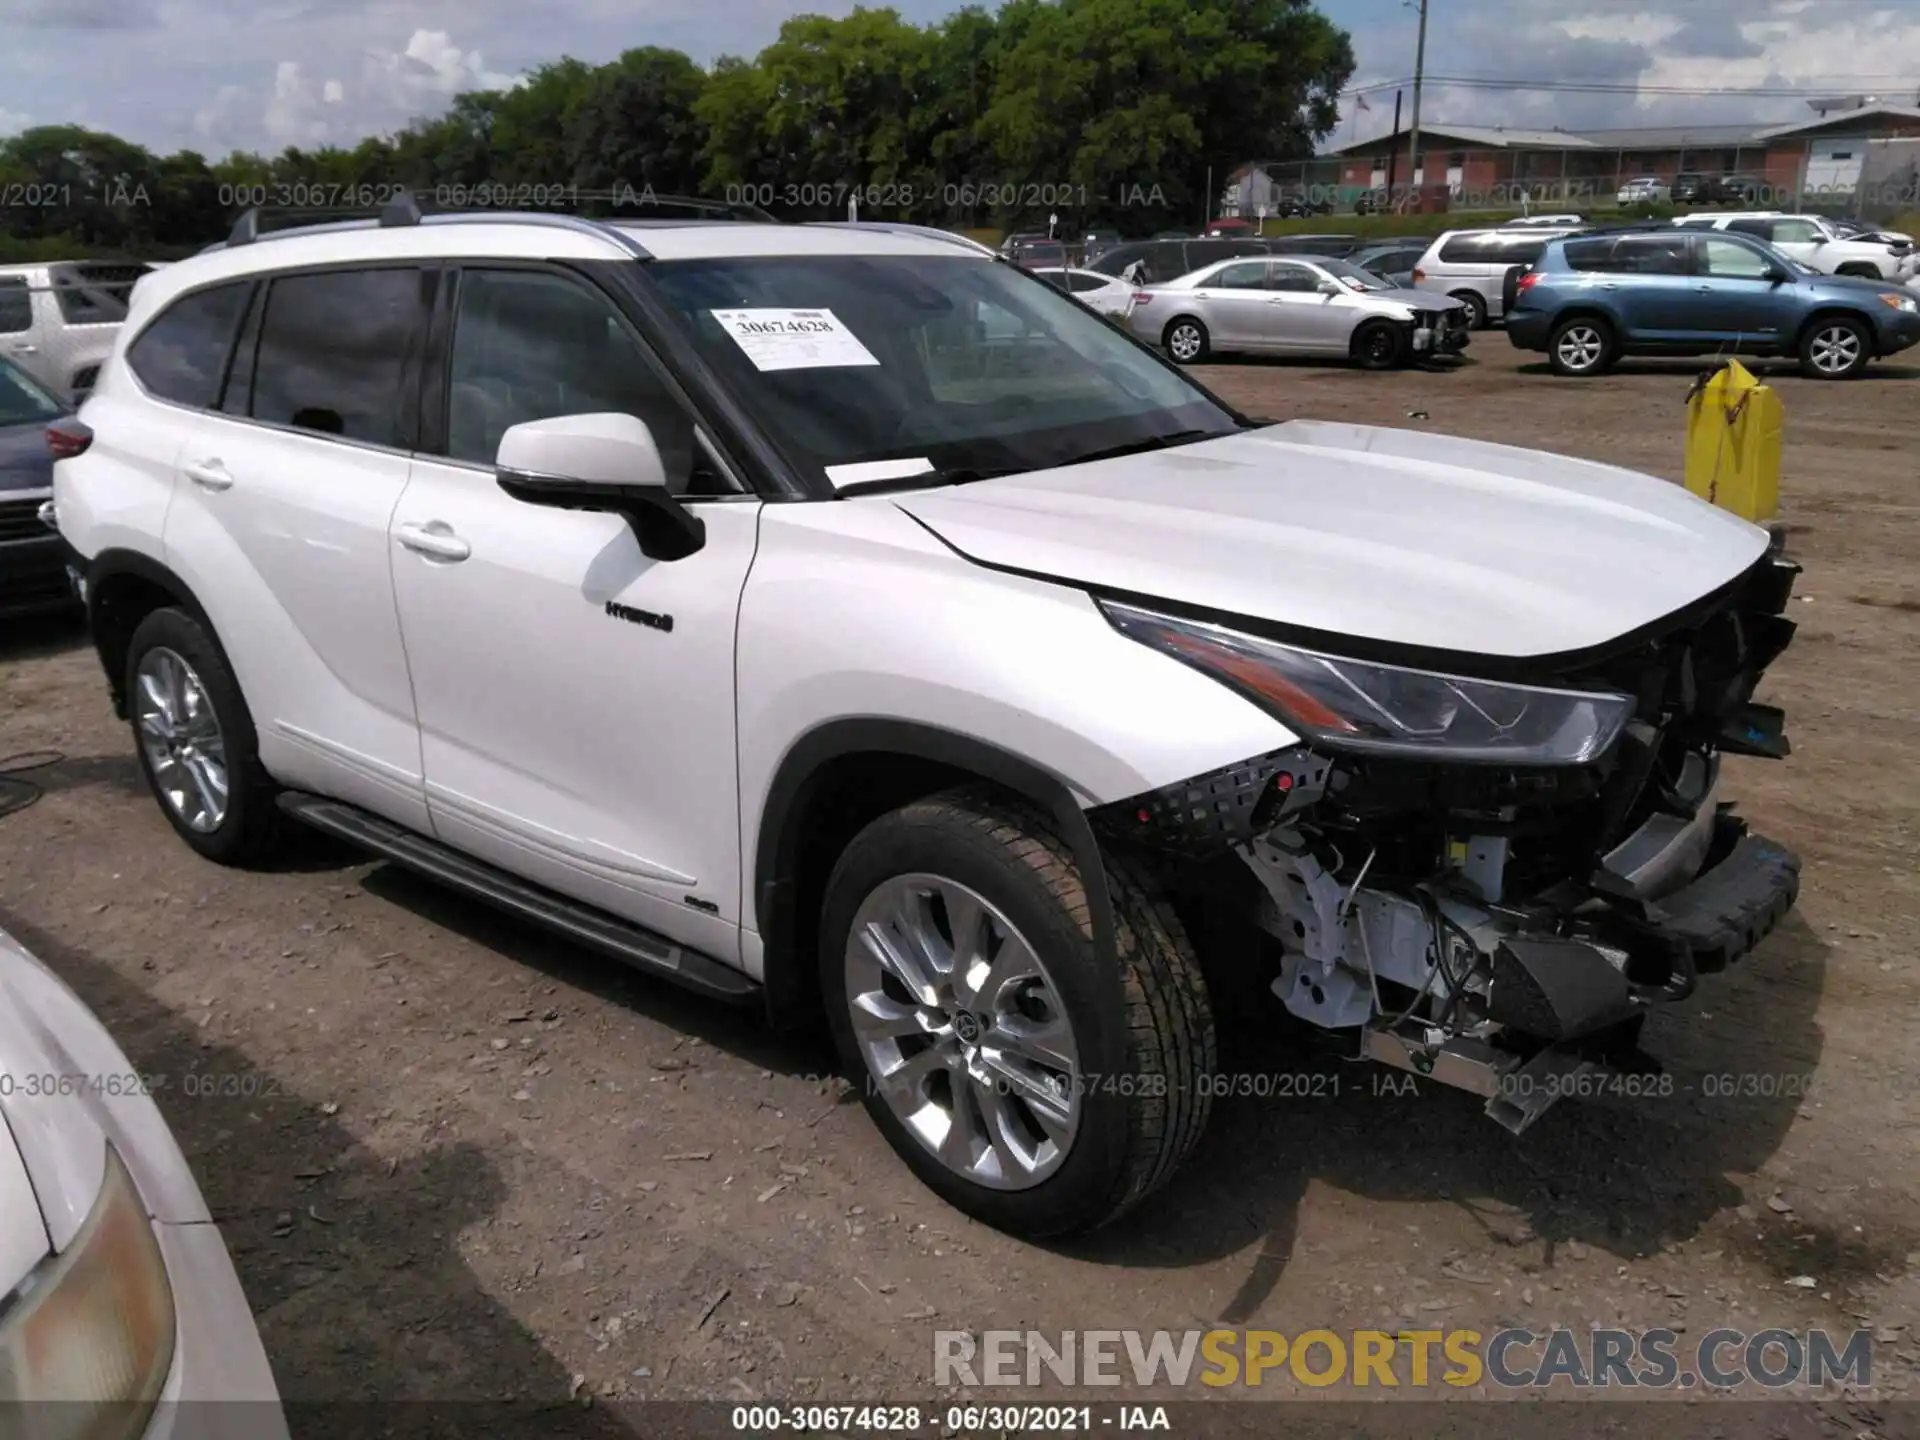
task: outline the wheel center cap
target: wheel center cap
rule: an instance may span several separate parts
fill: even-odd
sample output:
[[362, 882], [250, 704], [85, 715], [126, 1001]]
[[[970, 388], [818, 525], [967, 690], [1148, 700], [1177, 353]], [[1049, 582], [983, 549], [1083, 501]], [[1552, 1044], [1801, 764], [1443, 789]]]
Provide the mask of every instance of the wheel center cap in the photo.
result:
[[981, 1035], [981, 1025], [973, 1014], [963, 1011], [958, 1014], [954, 1021], [955, 1036], [965, 1045], [974, 1045], [979, 1042]]

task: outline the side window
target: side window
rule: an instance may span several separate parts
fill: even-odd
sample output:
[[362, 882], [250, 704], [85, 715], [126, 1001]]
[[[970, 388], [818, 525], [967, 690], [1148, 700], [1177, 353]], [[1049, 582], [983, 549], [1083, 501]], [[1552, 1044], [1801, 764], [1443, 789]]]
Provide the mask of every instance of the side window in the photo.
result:
[[1759, 219], [1736, 219], [1728, 222], [1725, 228], [1730, 232], [1743, 234], [1766, 240], [1777, 238], [1777, 226], [1772, 222]]
[[282, 275], [271, 280], [261, 321], [249, 414], [262, 421], [385, 446], [404, 446], [411, 443], [404, 426], [403, 380], [407, 350], [420, 320], [422, 275], [414, 267]]
[[1674, 276], [1690, 274], [1691, 267], [1688, 236], [1625, 237], [1618, 242], [1609, 268], [1622, 273]]
[[1077, 294], [1102, 289], [1108, 282], [1105, 277], [1080, 271], [1068, 272], [1071, 290]]
[[31, 295], [25, 278], [0, 277], [0, 334], [23, 333], [32, 327]]
[[1609, 238], [1570, 242], [1564, 246], [1563, 253], [1570, 268], [1583, 272], [1610, 272], [1615, 268], [1612, 256], [1616, 242]]
[[1765, 277], [1770, 267], [1768, 260], [1759, 252], [1741, 244], [1714, 236], [1702, 236], [1700, 242], [1703, 248], [1704, 272], [1712, 276], [1756, 279]]
[[208, 408], [217, 401], [233, 335], [252, 284], [251, 280], [198, 290], [175, 301], [134, 340], [126, 355], [128, 365], [145, 389], [156, 397], [195, 408]]
[[1466, 264], [1489, 263], [1492, 258], [1489, 238], [1482, 234], [1453, 235], [1444, 241], [1438, 255], [1439, 262], [1450, 264]]
[[1268, 281], [1268, 289], [1290, 293], [1316, 293], [1319, 278], [1316, 273], [1304, 266], [1285, 262], [1273, 262]]
[[1769, 238], [1776, 243], [1814, 243], [1822, 238], [1820, 230], [1810, 221], [1801, 219], [1771, 221], [1771, 233]]
[[1262, 289], [1266, 287], [1267, 264], [1263, 261], [1229, 264], [1216, 273], [1210, 283], [1213, 287], [1240, 289]]
[[1151, 243], [1148, 249], [1147, 262], [1151, 277], [1155, 281], [1164, 282], [1188, 273], [1192, 267], [1187, 262], [1185, 247], [1179, 241], [1161, 241]]
[[630, 414], [648, 423], [665, 466], [669, 487], [682, 494], [700, 477], [699, 493], [723, 493], [727, 488], [704, 466], [695, 467], [697, 451], [692, 422], [649, 361], [641, 345], [605, 299], [570, 280], [539, 271], [468, 270], [459, 278], [449, 368], [447, 452], [452, 459], [491, 465], [504, 430], [518, 423], [564, 416], [610, 412]]

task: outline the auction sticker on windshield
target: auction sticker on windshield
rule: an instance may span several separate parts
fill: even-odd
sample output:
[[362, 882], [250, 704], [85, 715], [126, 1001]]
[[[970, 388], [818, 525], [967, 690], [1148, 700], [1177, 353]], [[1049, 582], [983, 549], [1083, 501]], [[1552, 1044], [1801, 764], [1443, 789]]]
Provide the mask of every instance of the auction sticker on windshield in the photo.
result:
[[796, 369], [879, 365], [878, 359], [827, 309], [748, 308], [711, 311], [715, 320], [733, 337], [756, 368], [764, 372]]

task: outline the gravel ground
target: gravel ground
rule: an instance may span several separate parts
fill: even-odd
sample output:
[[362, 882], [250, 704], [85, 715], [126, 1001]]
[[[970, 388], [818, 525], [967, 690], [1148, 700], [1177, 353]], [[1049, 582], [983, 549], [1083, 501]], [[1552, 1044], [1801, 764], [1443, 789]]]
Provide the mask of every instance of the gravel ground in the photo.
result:
[[[1387, 1093], [1366, 1071], [1275, 1029], [1254, 1074], [1334, 1076], [1310, 1097], [1227, 1099], [1199, 1155], [1155, 1204], [1093, 1239], [1048, 1249], [1012, 1242], [948, 1210], [908, 1176], [836, 1081], [824, 1041], [774, 1038], [756, 1022], [643, 979], [316, 838], [276, 873], [232, 873], [201, 862], [172, 836], [146, 793], [90, 650], [70, 626], [10, 626], [0, 641], [0, 754], [57, 748], [40, 803], [0, 821], [0, 920], [99, 1010], [140, 1069], [168, 1078], [158, 1100], [194, 1164], [236, 1260], [284, 1394], [291, 1400], [488, 1398], [563, 1405], [579, 1434], [647, 1434], [616, 1402], [641, 1399], [836, 1400], [930, 1397], [935, 1329], [1465, 1327], [1596, 1325], [1875, 1330], [1878, 1399], [1840, 1399], [1819, 1417], [1820, 1433], [1894, 1435], [1920, 1354], [1920, 1111], [1914, 1106], [1920, 695], [1920, 369], [1883, 364], [1852, 385], [1777, 379], [1787, 412], [1784, 518], [1805, 571], [1792, 612], [1802, 629], [1761, 696], [1786, 706], [1797, 753], [1786, 764], [1730, 760], [1730, 787], [1758, 828], [1799, 848], [1807, 868], [1800, 909], [1755, 955], [1648, 1030], [1677, 1084], [1670, 1098], [1561, 1107], [1516, 1141], [1455, 1092]], [[1556, 381], [1493, 333], [1458, 368], [1379, 376], [1298, 363], [1215, 365], [1203, 377], [1251, 413], [1404, 425], [1595, 457], [1677, 478], [1689, 365], [1637, 365], [1595, 382]], [[1272, 1375], [1263, 1394], [1327, 1397]]]

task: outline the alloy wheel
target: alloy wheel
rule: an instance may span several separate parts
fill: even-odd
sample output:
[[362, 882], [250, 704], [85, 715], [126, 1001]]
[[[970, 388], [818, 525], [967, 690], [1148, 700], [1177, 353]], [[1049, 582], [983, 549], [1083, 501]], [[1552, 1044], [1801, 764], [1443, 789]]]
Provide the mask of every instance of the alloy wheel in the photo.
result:
[[136, 672], [136, 721], [143, 751], [157, 792], [185, 825], [199, 833], [211, 833], [225, 821], [229, 804], [229, 779], [225, 740], [210, 699], [200, 677], [182, 656], [167, 647], [154, 647], [141, 657]]
[[1072, 1148], [1082, 1110], [1078, 1044], [1056, 986], [1033, 947], [998, 909], [966, 885], [932, 874], [907, 874], [884, 881], [864, 899], [851, 926], [844, 961], [847, 999], [854, 1036], [874, 1086], [904, 1127], [954, 1174], [990, 1189], [1019, 1190], [1039, 1185], [1059, 1168]]
[[1809, 358], [1814, 368], [1825, 374], [1834, 375], [1845, 374], [1859, 362], [1863, 344], [1858, 332], [1848, 325], [1833, 325], [1820, 328], [1813, 336], [1809, 346]]
[[1605, 349], [1605, 339], [1595, 327], [1588, 325], [1573, 325], [1563, 332], [1556, 346], [1558, 358], [1567, 369], [1576, 371], [1590, 369], [1599, 363]]
[[1192, 361], [1201, 353], [1202, 343], [1200, 333], [1193, 325], [1182, 324], [1175, 327], [1168, 339], [1168, 348], [1175, 359], [1184, 362]]

